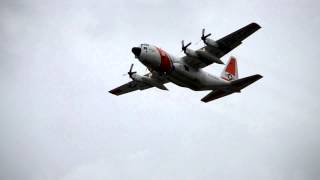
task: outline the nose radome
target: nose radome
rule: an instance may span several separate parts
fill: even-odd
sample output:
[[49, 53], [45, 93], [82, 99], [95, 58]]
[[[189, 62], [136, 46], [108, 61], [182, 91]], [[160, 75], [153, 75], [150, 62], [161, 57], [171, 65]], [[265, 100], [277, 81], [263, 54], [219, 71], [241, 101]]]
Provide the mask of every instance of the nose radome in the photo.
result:
[[141, 48], [139, 47], [133, 47], [132, 50], [133, 54], [138, 57], [141, 53]]

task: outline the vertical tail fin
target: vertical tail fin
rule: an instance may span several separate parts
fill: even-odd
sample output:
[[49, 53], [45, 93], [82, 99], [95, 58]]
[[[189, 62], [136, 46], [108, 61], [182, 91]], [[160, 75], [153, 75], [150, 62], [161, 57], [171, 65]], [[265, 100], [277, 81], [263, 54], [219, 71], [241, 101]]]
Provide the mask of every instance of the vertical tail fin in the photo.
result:
[[235, 57], [231, 56], [227, 64], [221, 74], [221, 78], [225, 80], [230, 81], [237, 80], [238, 78], [238, 73], [237, 62]]

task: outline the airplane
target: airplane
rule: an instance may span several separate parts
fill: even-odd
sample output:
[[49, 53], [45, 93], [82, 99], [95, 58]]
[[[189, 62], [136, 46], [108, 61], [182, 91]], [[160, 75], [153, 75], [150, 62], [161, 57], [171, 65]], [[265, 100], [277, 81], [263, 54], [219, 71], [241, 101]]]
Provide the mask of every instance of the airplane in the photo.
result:
[[220, 76], [221, 77], [214, 76], [202, 69], [213, 63], [224, 64], [220, 58], [222, 57], [241, 44], [241, 42], [262, 27], [256, 23], [251, 23], [246, 26], [216, 41], [212, 39], [210, 39], [211, 33], [205, 35], [205, 29], [202, 29], [202, 34], [201, 39], [205, 45], [205, 46], [197, 50], [190, 49], [191, 42], [185, 45], [184, 41], [181, 42], [182, 47], [181, 48], [185, 55], [182, 57], [177, 57], [170, 54], [158, 47], [150, 44], [142, 44], [138, 47], [133, 47], [132, 52], [135, 56], [150, 72], [142, 76], [133, 71], [133, 63], [130, 68], [128, 74], [132, 81], [109, 91], [111, 93], [118, 96], [124, 94], [137, 90], [143, 90], [154, 87], [163, 90], [168, 90], [165, 84], [171, 82], [179, 86], [187, 88], [196, 91], [212, 91], [200, 100], [206, 103], [234, 93], [240, 93], [242, 89], [262, 78], [261, 74], [257, 74], [242, 78], [238, 78], [237, 58], [231, 56]]

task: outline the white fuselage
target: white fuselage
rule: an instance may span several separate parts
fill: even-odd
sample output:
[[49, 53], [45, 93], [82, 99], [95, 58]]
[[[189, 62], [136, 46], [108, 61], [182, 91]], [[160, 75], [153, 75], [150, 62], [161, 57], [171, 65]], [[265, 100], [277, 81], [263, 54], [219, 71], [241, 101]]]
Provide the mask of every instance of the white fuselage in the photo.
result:
[[230, 82], [215, 76], [201, 69], [195, 69], [183, 62], [182, 58], [175, 57], [171, 55], [159, 48], [155, 46], [147, 44], [141, 44], [140, 49], [141, 47], [141, 52], [135, 53], [140, 62], [144, 64], [152, 73], [156, 72], [162, 75], [164, 75], [167, 80], [177, 85], [199, 91], [200, 90], [212, 90], [226, 86], [230, 85]]

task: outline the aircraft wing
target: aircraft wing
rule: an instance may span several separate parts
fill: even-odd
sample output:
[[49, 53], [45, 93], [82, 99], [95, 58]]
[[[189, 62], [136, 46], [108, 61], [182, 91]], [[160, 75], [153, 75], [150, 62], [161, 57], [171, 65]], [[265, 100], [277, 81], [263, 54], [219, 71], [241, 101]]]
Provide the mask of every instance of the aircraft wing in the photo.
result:
[[[154, 87], [154, 86], [151, 85], [144, 82], [139, 81], [135, 81], [133, 80], [129, 82], [120, 86], [109, 91], [110, 93], [118, 96], [124, 94], [134, 91], [139, 90], [143, 90]], [[152, 78], [156, 78], [158, 82], [162, 82], [160, 83], [164, 84], [168, 82], [166, 79], [162, 78], [158, 75], [154, 74], [152, 74]], [[143, 76], [150, 76], [150, 73], [147, 74]]]
[[147, 89], [153, 87], [153, 86], [147, 84], [142, 82], [135, 81], [131, 81], [118, 87], [109, 91], [111, 93], [118, 96], [124, 94], [134, 91], [138, 90], [142, 90]]
[[[248, 25], [224, 37], [216, 41], [217, 45], [216, 47], [210, 46], [206, 46], [202, 48], [198, 49], [200, 50], [209, 52], [212, 55], [218, 58], [222, 57], [238, 46], [242, 43], [242, 41], [261, 28], [257, 23], [252, 23]], [[195, 68], [203, 68], [213, 63], [213, 62], [208, 61], [204, 61], [200, 59], [187, 56], [186, 56], [184, 57], [183, 58], [184, 62]]]

